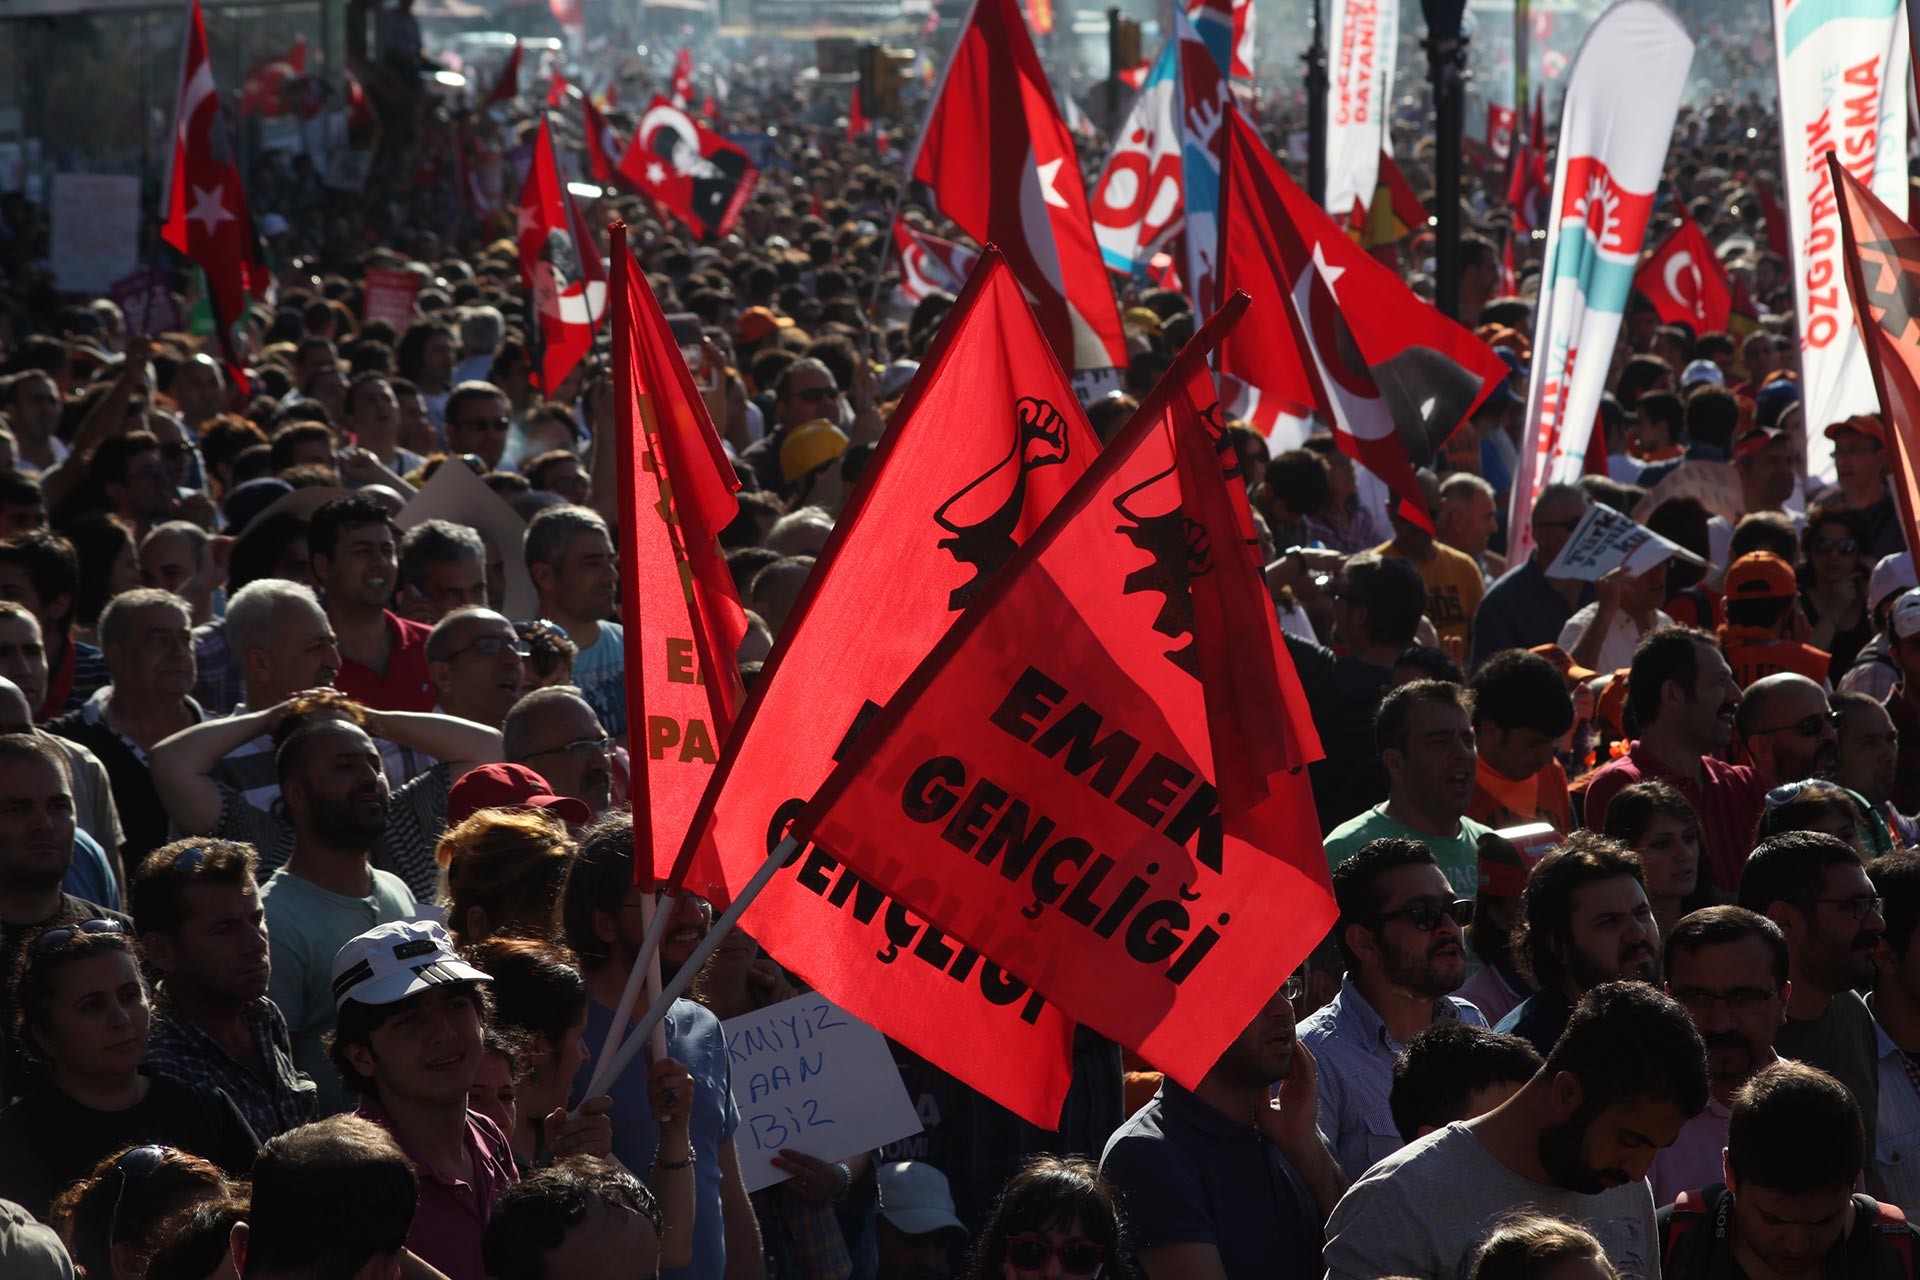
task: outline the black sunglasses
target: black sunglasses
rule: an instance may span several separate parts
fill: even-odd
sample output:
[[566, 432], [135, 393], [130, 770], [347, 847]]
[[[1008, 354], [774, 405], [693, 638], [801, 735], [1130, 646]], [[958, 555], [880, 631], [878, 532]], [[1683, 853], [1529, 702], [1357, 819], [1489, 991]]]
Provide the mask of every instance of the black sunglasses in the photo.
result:
[[1418, 902], [1397, 910], [1376, 915], [1372, 920], [1375, 926], [1404, 917], [1420, 932], [1432, 932], [1438, 929], [1444, 919], [1449, 918], [1463, 927], [1471, 920], [1474, 900], [1462, 898], [1446, 903]]
[[1824, 726], [1836, 723], [1837, 716], [1831, 712], [1811, 714], [1791, 723], [1767, 729], [1753, 731], [1747, 736], [1765, 736], [1790, 731], [1804, 737], [1818, 737]]
[[796, 390], [792, 394], [792, 398], [808, 402], [817, 402], [837, 398], [839, 394], [837, 388], [831, 387], [813, 388]]
[[31, 944], [30, 951], [39, 952], [60, 945], [82, 934], [126, 933], [125, 927], [117, 920], [95, 918], [42, 932]]
[[510, 637], [493, 634], [480, 637], [445, 656], [442, 660], [450, 662], [469, 652], [476, 652], [488, 657], [497, 657], [506, 649], [510, 648], [520, 657], [527, 657], [531, 651], [529, 644], [517, 636]]
[[165, 1146], [150, 1144], [131, 1148], [120, 1155], [114, 1162], [112, 1169], [119, 1178], [109, 1219], [109, 1228], [106, 1239], [109, 1246], [119, 1242], [117, 1235], [117, 1216], [128, 1180], [150, 1178], [164, 1162], [173, 1149]]
[[1007, 1259], [1017, 1271], [1041, 1271], [1050, 1257], [1058, 1256], [1064, 1274], [1079, 1277], [1090, 1276], [1097, 1272], [1104, 1259], [1104, 1246], [1096, 1241], [1072, 1240], [1060, 1246], [1051, 1245], [1041, 1237], [1029, 1234], [1018, 1234], [1007, 1237]]
[[1858, 553], [1859, 543], [1851, 537], [1835, 538], [1819, 537], [1812, 541], [1811, 548], [1814, 552], [1821, 553], [1837, 552], [1850, 555]]

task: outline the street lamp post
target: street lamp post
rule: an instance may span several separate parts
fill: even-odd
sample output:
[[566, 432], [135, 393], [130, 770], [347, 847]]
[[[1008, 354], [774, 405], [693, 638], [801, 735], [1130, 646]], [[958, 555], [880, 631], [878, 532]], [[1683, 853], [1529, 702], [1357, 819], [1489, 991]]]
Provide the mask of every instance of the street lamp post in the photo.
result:
[[1428, 31], [1429, 73], [1433, 91], [1436, 150], [1436, 290], [1439, 309], [1451, 318], [1459, 319], [1460, 172], [1464, 106], [1465, 35], [1461, 34], [1465, 0], [1421, 0]]
[[1329, 83], [1328, 62], [1324, 28], [1324, 0], [1312, 0], [1310, 43], [1302, 58], [1306, 66], [1308, 157], [1308, 192], [1316, 206], [1324, 206], [1327, 182], [1327, 128], [1326, 123]]

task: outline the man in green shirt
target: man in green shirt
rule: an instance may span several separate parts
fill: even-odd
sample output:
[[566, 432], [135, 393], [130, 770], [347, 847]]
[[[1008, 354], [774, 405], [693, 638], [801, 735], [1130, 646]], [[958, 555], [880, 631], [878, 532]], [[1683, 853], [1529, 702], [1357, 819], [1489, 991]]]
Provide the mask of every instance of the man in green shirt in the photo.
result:
[[1373, 724], [1376, 747], [1389, 776], [1389, 799], [1335, 828], [1324, 841], [1330, 866], [1337, 866], [1368, 841], [1389, 837], [1418, 840], [1428, 845], [1457, 896], [1473, 897], [1477, 884], [1477, 838], [1490, 828], [1464, 817], [1471, 799], [1477, 766], [1475, 739], [1462, 687], [1448, 682], [1423, 679], [1395, 688], [1381, 703]]

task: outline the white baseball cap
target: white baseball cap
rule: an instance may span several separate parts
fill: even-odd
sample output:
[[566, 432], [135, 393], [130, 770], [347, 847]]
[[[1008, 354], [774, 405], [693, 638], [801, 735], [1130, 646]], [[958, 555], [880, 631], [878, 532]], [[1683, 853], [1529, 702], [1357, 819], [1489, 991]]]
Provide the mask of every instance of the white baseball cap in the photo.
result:
[[943, 1229], [965, 1230], [957, 1216], [947, 1177], [931, 1164], [919, 1161], [900, 1161], [881, 1165], [877, 1172], [880, 1195], [879, 1214], [897, 1230], [908, 1235], [920, 1235]]
[[349, 999], [368, 1005], [389, 1005], [438, 986], [490, 982], [491, 976], [461, 960], [454, 952], [450, 937], [440, 923], [408, 919], [380, 925], [348, 941], [337, 954], [332, 969], [332, 989], [337, 1008]]
[[1890, 596], [1920, 586], [1911, 555], [1904, 551], [1883, 557], [1876, 564], [1871, 573], [1868, 588], [1868, 608], [1876, 611]]

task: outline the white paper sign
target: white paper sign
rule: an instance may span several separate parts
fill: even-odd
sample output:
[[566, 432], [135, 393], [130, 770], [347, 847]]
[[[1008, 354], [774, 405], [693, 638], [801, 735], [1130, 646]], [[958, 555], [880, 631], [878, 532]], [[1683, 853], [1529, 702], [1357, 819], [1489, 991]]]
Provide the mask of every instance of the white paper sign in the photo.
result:
[[526, 565], [523, 546], [527, 522], [465, 465], [452, 458], [439, 467], [397, 517], [396, 524], [404, 532], [430, 519], [439, 518], [474, 529], [503, 560], [505, 572], [505, 599], [500, 612], [513, 621], [524, 621], [538, 617], [539, 599]]
[[838, 1161], [921, 1131], [922, 1124], [882, 1034], [820, 996], [809, 993], [722, 1023], [728, 1049], [732, 1091], [741, 1119], [734, 1141], [744, 1186], [751, 1193], [789, 1177], [770, 1162], [783, 1149], [797, 1150], [826, 1161]]
[[1597, 503], [1590, 508], [1546, 573], [1547, 577], [1593, 581], [1624, 565], [1631, 575], [1638, 576], [1674, 557], [1704, 565], [1702, 558], [1607, 506]]
[[103, 293], [138, 265], [140, 203], [140, 183], [136, 176], [62, 173], [53, 177], [50, 217], [50, 258], [57, 288], [71, 292]]

